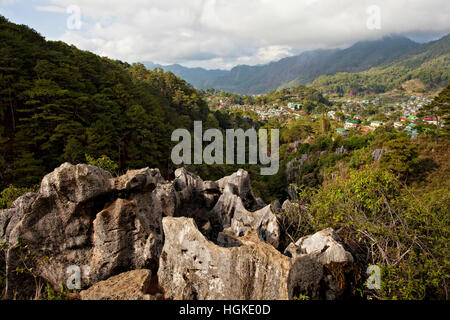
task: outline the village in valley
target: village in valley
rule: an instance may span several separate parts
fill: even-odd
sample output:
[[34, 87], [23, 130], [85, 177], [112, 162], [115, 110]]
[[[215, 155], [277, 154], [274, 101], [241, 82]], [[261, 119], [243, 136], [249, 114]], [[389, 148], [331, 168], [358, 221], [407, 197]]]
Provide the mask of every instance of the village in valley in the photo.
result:
[[334, 100], [330, 102], [331, 105], [318, 104], [309, 113], [305, 107], [305, 102], [294, 97], [288, 96], [282, 101], [277, 101], [273, 103], [259, 103], [261, 95], [241, 96], [220, 91], [206, 97], [210, 109], [234, 114], [239, 113], [245, 120], [266, 121], [274, 118], [283, 119], [287, 123], [293, 120], [304, 119], [314, 121], [325, 117], [336, 124], [335, 131], [337, 135], [346, 136], [351, 133], [364, 135], [384, 126], [391, 126], [400, 131], [404, 131], [412, 138], [416, 138], [419, 133], [417, 126], [421, 126], [422, 130], [431, 132], [434, 126], [438, 126], [438, 119], [427, 117], [420, 117], [418, 113], [422, 107], [431, 103], [433, 97], [421, 95], [393, 95], [389, 96], [383, 95], [366, 98], [354, 98]]

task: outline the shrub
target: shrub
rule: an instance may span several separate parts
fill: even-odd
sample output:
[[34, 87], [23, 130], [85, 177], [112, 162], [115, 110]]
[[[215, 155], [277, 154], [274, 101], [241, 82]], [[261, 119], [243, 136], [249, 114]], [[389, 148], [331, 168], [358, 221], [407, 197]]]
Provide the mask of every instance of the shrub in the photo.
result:
[[410, 139], [406, 137], [402, 137], [397, 139], [391, 140], [385, 143], [384, 146], [388, 151], [381, 156], [380, 163], [381, 167], [390, 170], [401, 178], [406, 179], [415, 172], [418, 168], [419, 163], [418, 152], [418, 145], [411, 143]]
[[10, 207], [13, 201], [17, 199], [19, 197], [28, 192], [34, 192], [36, 191], [38, 187], [36, 186], [28, 188], [22, 187], [18, 187], [11, 185], [10, 186], [4, 189], [0, 194], [0, 209], [6, 209]]
[[450, 194], [447, 188], [416, 196], [392, 173], [383, 169], [367, 170], [350, 171], [347, 177], [340, 177], [325, 184], [317, 190], [302, 189], [300, 201], [303, 206], [309, 207], [309, 214], [302, 214], [302, 224], [310, 227], [304, 231], [314, 232], [329, 227], [339, 230], [345, 230], [344, 242], [354, 244], [360, 258], [366, 265], [376, 264], [382, 267], [382, 289], [374, 291], [363, 288], [365, 294], [380, 299], [447, 299], [448, 283], [450, 271], [448, 242], [450, 231]]
[[87, 154], [85, 155], [87, 163], [87, 164], [99, 167], [100, 168], [110, 172], [113, 176], [117, 174], [117, 170], [119, 166], [115, 161], [111, 160], [108, 156], [104, 155], [103, 154], [100, 158], [96, 159], [91, 156]]

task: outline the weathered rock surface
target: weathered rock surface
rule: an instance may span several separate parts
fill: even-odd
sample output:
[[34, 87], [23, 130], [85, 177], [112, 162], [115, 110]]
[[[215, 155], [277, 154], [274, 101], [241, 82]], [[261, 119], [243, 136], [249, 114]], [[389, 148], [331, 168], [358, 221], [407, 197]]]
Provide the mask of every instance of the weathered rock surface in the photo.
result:
[[160, 260], [160, 267], [158, 273], [159, 282], [163, 289], [167, 298], [177, 299], [290, 299], [303, 295], [315, 299], [338, 299], [345, 291], [345, 273], [351, 270], [353, 259], [352, 255], [343, 248], [333, 230], [328, 229], [309, 237], [302, 238], [298, 243], [298, 253], [289, 256], [283, 255], [273, 247], [262, 241], [254, 230], [242, 237], [238, 237], [229, 229], [219, 235], [221, 247], [207, 240], [200, 232], [192, 219], [167, 217], [162, 220], [166, 238]]
[[292, 257], [293, 266], [291, 271], [290, 280], [290, 296], [305, 295], [313, 299], [322, 299], [333, 300], [342, 296], [347, 288], [346, 273], [352, 273], [354, 260], [351, 253], [345, 250], [338, 236], [333, 229], [328, 228], [312, 235], [300, 238], [295, 244], [291, 243], [285, 250], [285, 255]]
[[243, 170], [217, 181], [205, 181], [181, 168], [176, 170], [173, 182], [164, 180], [157, 169], [146, 169], [128, 171], [125, 175], [114, 178], [108, 172], [96, 167], [82, 164], [76, 165], [65, 163], [43, 178], [39, 191], [35, 194], [29, 193], [17, 199], [9, 209], [0, 211], [0, 239], [7, 242], [9, 248], [6, 255], [8, 294], [23, 290], [22, 279], [12, 272], [21, 265], [25, 247], [34, 253], [33, 269], [34, 275], [43, 278], [58, 288], [67, 281], [67, 268], [74, 265], [87, 272], [82, 272], [81, 281], [83, 288], [122, 272], [138, 268], [147, 268], [156, 273], [164, 240], [162, 218], [168, 216], [193, 218], [203, 234], [213, 242], [217, 242], [219, 233], [228, 228], [238, 235], [255, 229], [263, 239], [276, 246], [278, 242], [279, 230], [276, 219], [269, 206], [264, 206], [262, 200], [255, 198], [251, 189], [248, 173]]
[[[344, 248], [332, 230], [325, 230], [321, 233], [300, 239], [296, 244], [289, 245], [285, 256], [277, 250], [280, 243], [280, 228], [276, 214], [287, 209], [290, 203], [266, 205], [253, 194], [248, 173], [242, 170], [216, 181], [205, 181], [182, 168], [176, 170], [174, 181], [166, 181], [157, 169], [132, 170], [119, 177], [112, 177], [110, 173], [94, 166], [64, 164], [43, 178], [38, 193], [28, 193], [14, 201], [10, 209], [0, 211], [0, 241], [7, 243], [6, 260], [7, 297], [11, 297], [17, 293], [26, 296], [33, 289], [35, 278], [41, 278], [58, 288], [68, 280], [68, 269], [74, 265], [81, 269], [81, 288], [92, 287], [81, 294], [84, 299], [147, 299], [147, 283], [150, 273], [157, 276], [166, 298], [227, 299], [286, 299], [305, 294], [313, 298], [339, 298], [343, 292], [342, 285], [330, 270], [330, 266], [351, 266], [353, 258]], [[25, 257], [32, 274], [28, 278], [14, 272], [15, 268], [22, 268]]]
[[340, 242], [339, 237], [333, 229], [329, 228], [311, 235], [300, 238], [296, 243], [291, 243], [284, 252], [294, 258], [307, 254], [316, 253], [323, 253], [321, 262], [324, 264], [328, 264], [333, 262], [338, 263], [353, 263], [353, 258], [350, 252], [346, 251]]
[[154, 297], [148, 293], [151, 279], [151, 271], [149, 270], [142, 269], [126, 272], [112, 277], [106, 280], [98, 282], [88, 289], [80, 292], [80, 296], [82, 300], [154, 300]]
[[336, 149], [335, 154], [343, 154], [347, 152], [347, 151], [343, 145], [342, 146]]
[[257, 230], [260, 237], [275, 247], [278, 247], [280, 232], [276, 216], [272, 211], [269, 204], [263, 208], [253, 212], [247, 211], [241, 198], [236, 194], [236, 190], [232, 184], [228, 184], [223, 188], [223, 193], [214, 207], [208, 214], [211, 218], [214, 224], [218, 224], [226, 228], [230, 227], [236, 236], [242, 236], [251, 230]]

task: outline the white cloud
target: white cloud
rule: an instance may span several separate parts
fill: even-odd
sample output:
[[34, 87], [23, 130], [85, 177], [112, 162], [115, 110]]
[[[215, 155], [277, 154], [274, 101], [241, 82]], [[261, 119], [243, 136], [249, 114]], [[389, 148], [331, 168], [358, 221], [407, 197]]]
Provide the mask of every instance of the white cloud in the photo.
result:
[[[83, 27], [80, 31], [68, 30], [59, 39], [103, 55], [132, 62], [137, 61], [151, 61], [164, 64], [175, 63], [212, 68], [229, 68], [237, 64], [258, 64], [276, 60], [300, 51], [309, 49], [342, 47], [364, 39], [373, 39], [393, 33], [407, 34], [420, 33], [440, 33], [450, 31], [450, 2], [446, 0], [364, 0], [360, 1], [346, 0], [193, 0], [126, 0], [49, 0], [52, 5], [45, 8], [65, 8], [70, 5], [78, 5], [82, 11]], [[368, 18], [366, 10], [371, 5], [378, 5], [381, 10], [381, 30], [369, 30], [365, 24]]]

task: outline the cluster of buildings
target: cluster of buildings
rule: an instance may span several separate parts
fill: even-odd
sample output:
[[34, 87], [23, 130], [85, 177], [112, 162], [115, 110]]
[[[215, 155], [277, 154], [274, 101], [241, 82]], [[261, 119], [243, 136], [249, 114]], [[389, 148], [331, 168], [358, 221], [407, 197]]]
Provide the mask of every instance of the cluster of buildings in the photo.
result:
[[[412, 96], [406, 99], [402, 98], [393, 98], [387, 101], [383, 97], [383, 101], [378, 98], [362, 100], [349, 100], [345, 101], [339, 106], [332, 106], [326, 115], [331, 119], [339, 122], [345, 119], [343, 127], [335, 129], [337, 134], [346, 135], [352, 130], [365, 134], [372, 132], [378, 128], [387, 125], [391, 125], [398, 130], [405, 130], [412, 137], [418, 136], [418, 132], [416, 128], [417, 122], [420, 120], [425, 123], [437, 125], [436, 119], [430, 118], [419, 119], [417, 113], [423, 106], [431, 103], [431, 98]], [[302, 103], [290, 102], [285, 105], [280, 106], [276, 104], [270, 105], [242, 105], [230, 103], [229, 99], [220, 99], [219, 104], [219, 108], [226, 108], [230, 110], [249, 111], [255, 112], [261, 120], [267, 120], [273, 117], [288, 116], [298, 119], [302, 117], [303, 113], [302, 108]], [[384, 121], [376, 121], [373, 119], [374, 109], [377, 114], [382, 113], [386, 116]], [[316, 119], [322, 117], [322, 114], [314, 114], [311, 118]], [[213, 99], [208, 99], [210, 103]]]
[[362, 119], [358, 118], [353, 118], [355, 119], [350, 119], [345, 121], [344, 126], [344, 128], [338, 128], [337, 127], [336, 132], [341, 135], [347, 135], [350, 131], [351, 130], [356, 130], [360, 132], [358, 133], [364, 134], [368, 134], [366, 133], [373, 132], [377, 128], [385, 125], [386, 124], [380, 121], [373, 121], [368, 125], [361, 125], [360, 120]]
[[[399, 130], [404, 130], [413, 138], [418, 135], [417, 126], [417, 122], [419, 119], [416, 114], [424, 105], [431, 103], [431, 98], [411, 96], [406, 101], [399, 102], [392, 106], [386, 108], [385, 116], [389, 119], [385, 122], [379, 121], [370, 121], [369, 123], [370, 118], [366, 119], [360, 115], [351, 116], [349, 112], [344, 114], [348, 118], [345, 122], [343, 128], [339, 128], [335, 131], [341, 135], [345, 135], [349, 133], [350, 130], [357, 130], [363, 134], [374, 131], [377, 128], [388, 124]], [[424, 123], [438, 125], [437, 119], [429, 118], [421, 119]], [[357, 104], [373, 104], [377, 100], [371, 101], [365, 100]], [[328, 114], [330, 118], [335, 118], [335, 112], [331, 110]], [[346, 102], [350, 104], [354, 107], [355, 102], [351, 101]], [[398, 121], [394, 121], [398, 119], [398, 113], [403, 114]], [[341, 109], [348, 110], [349, 105]], [[365, 121], [365, 125], [361, 124]], [[397, 116], [394, 117], [395, 113]]]

